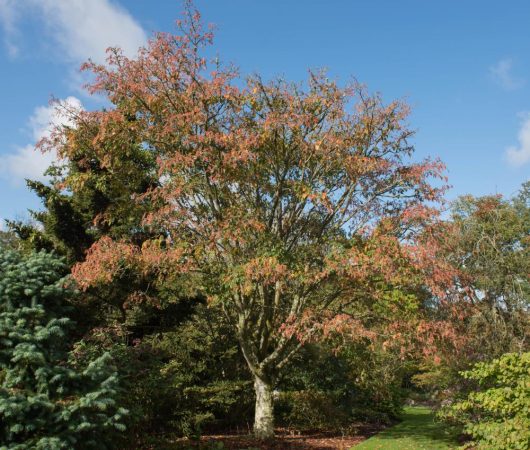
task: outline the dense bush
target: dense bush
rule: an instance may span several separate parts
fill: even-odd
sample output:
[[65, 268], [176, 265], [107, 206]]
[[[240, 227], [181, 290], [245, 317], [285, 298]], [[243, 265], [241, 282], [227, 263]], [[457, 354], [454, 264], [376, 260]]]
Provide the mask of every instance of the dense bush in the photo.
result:
[[442, 411], [441, 415], [447, 420], [461, 424], [465, 432], [469, 434], [474, 440], [470, 445], [477, 449], [522, 450], [530, 448], [530, 353], [510, 353], [492, 361], [476, 364], [473, 369], [462, 373], [463, 379], [471, 381], [474, 385], [474, 389], [469, 392], [466, 398], [453, 404]]
[[153, 335], [145, 339], [143, 344], [164, 355], [164, 365], [159, 369], [166, 385], [171, 387], [174, 408], [168, 416], [170, 428], [181, 434], [191, 436], [196, 435], [206, 428], [245, 426], [253, 415], [253, 392], [251, 378], [234, 336], [220, 311], [214, 308], [199, 305], [191, 319], [172, 331]]
[[332, 392], [325, 392], [313, 390], [301, 390], [299, 391], [289, 391], [279, 393], [275, 406], [279, 422], [288, 427], [300, 430], [338, 430], [348, 427], [351, 423], [351, 418], [345, 409], [343, 403], [336, 393]]
[[389, 423], [396, 419], [400, 414], [408, 394], [406, 382], [414, 368], [414, 363], [393, 352], [369, 346], [356, 345], [348, 348], [345, 355], [351, 367], [351, 375], [354, 387], [354, 399], [352, 411], [352, 415], [358, 420], [381, 423]]
[[196, 437], [206, 430], [238, 426], [247, 429], [253, 413], [253, 391], [249, 373], [232, 334], [216, 308], [210, 308], [196, 303], [194, 312], [181, 323], [165, 326], [157, 326], [140, 338], [128, 339], [120, 327], [93, 330], [75, 349], [76, 358], [81, 365], [87, 359], [92, 359], [106, 351], [111, 353], [118, 367], [123, 386], [120, 403], [131, 411], [128, 420], [129, 436], [132, 443], [143, 441], [147, 434], [169, 433], [179, 436]]
[[388, 423], [395, 419], [400, 413], [406, 397], [406, 390], [403, 383], [411, 369], [410, 364], [403, 362], [389, 351], [376, 351], [365, 342], [345, 344], [338, 352], [328, 345], [307, 345], [298, 357], [291, 364], [288, 376], [280, 381], [278, 399], [275, 406], [278, 420], [283, 425], [299, 429], [344, 430], [351, 426], [353, 422], [364, 421], [383, 423]]
[[124, 431], [123, 419], [127, 412], [117, 405], [118, 378], [110, 355], [104, 354], [90, 361], [82, 368], [75, 368], [68, 353], [72, 321], [64, 316], [66, 308], [66, 297], [72, 293], [65, 287], [66, 266], [52, 255], [43, 252], [24, 257], [14, 252], [0, 251], [0, 444], [9, 449], [60, 449], [109, 448], [114, 434]]

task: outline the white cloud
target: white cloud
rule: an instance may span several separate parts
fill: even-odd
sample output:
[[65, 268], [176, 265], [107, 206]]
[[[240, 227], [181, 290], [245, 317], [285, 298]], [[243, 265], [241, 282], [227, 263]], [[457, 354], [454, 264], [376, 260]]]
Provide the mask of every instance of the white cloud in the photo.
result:
[[[47, 153], [43, 154], [36, 150], [34, 144], [29, 144], [25, 146], [16, 148], [14, 152], [0, 156], [0, 174], [16, 185], [22, 183], [26, 178], [36, 180], [45, 180], [44, 172], [52, 163], [57, 161], [57, 155], [52, 153]], [[65, 114], [63, 109], [56, 104], [48, 106], [42, 106], [35, 108], [33, 115], [29, 118], [29, 126], [33, 140], [36, 142], [42, 138], [48, 136], [53, 128], [63, 125], [72, 125], [71, 119]], [[82, 103], [75, 97], [69, 97], [58, 103], [61, 105], [79, 110], [83, 108]]]
[[19, 35], [18, 26], [21, 20], [28, 18], [44, 25], [44, 38], [51, 38], [58, 51], [52, 56], [59, 57], [68, 62], [77, 64], [91, 58], [97, 62], [104, 62], [106, 48], [113, 46], [120, 46], [128, 56], [132, 56], [146, 40], [145, 32], [135, 19], [124, 9], [111, 0], [0, 0], [0, 22], [3, 26], [6, 36], [8, 49], [12, 55], [19, 49], [14, 42]]
[[42, 173], [56, 160], [55, 155], [50, 153], [42, 154], [36, 151], [34, 145], [25, 145], [27, 146], [17, 148], [15, 152], [1, 157], [0, 160], [0, 166], [4, 177], [8, 178], [11, 183], [15, 185], [20, 185], [26, 179], [39, 180], [43, 181], [47, 178]]
[[29, 126], [32, 132], [33, 139], [38, 140], [49, 135], [52, 129], [57, 126], [64, 125], [74, 125], [69, 115], [65, 113], [64, 108], [65, 107], [69, 109], [82, 110], [83, 106], [81, 102], [77, 97], [70, 96], [65, 99], [47, 106], [40, 106], [34, 109], [33, 115], [29, 118]]
[[519, 167], [529, 162], [530, 162], [530, 114], [525, 114], [521, 127], [518, 133], [518, 146], [511, 146], [507, 148], [505, 154], [508, 161], [512, 166]]
[[515, 90], [520, 88], [525, 85], [525, 80], [521, 78], [514, 76], [512, 72], [513, 70], [513, 60], [510, 58], [506, 58], [501, 60], [497, 63], [489, 68], [490, 75], [496, 83], [500, 85], [503, 89], [508, 90]]

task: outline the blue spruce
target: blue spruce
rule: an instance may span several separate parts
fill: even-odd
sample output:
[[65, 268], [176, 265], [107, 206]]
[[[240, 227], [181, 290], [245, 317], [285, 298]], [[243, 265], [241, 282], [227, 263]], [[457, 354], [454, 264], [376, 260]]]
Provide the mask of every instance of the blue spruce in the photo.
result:
[[75, 365], [69, 353], [71, 346], [71, 333], [74, 323], [67, 317], [68, 298], [74, 294], [68, 286], [67, 269], [64, 263], [52, 254], [41, 252], [25, 256], [12, 251], [0, 250], [0, 449], [98, 449], [113, 448], [112, 441], [114, 436], [125, 429], [123, 422], [127, 412], [116, 404], [118, 385], [117, 374], [109, 354], [105, 354], [81, 368]]

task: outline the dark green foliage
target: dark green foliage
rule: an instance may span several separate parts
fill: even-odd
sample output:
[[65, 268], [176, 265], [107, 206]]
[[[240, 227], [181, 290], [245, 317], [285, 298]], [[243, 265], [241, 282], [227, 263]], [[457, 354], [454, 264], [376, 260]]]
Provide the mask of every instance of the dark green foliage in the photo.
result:
[[73, 324], [65, 315], [67, 297], [73, 293], [66, 287], [66, 266], [53, 255], [42, 252], [25, 257], [11, 251], [0, 251], [0, 443], [7, 448], [19, 449], [108, 448], [113, 434], [124, 430], [123, 417], [127, 411], [118, 407], [115, 400], [118, 388], [118, 381], [111, 357], [107, 354], [88, 362], [86, 366], [78, 370], [73, 368], [68, 356], [69, 330]]
[[[123, 396], [119, 402], [130, 410], [128, 435], [133, 443], [143, 442], [148, 433], [171, 433], [178, 436], [197, 436], [207, 430], [242, 427], [247, 430], [253, 414], [253, 391], [249, 373], [231, 330], [220, 311], [192, 301], [195, 306], [191, 315], [183, 306], [167, 310], [174, 313], [174, 323], [168, 322], [170, 315], [160, 322], [152, 320], [147, 328], [149, 332], [140, 335], [141, 326], [137, 325], [133, 328], [139, 337], [126, 340], [119, 330], [107, 328], [96, 329], [75, 347], [75, 355], [81, 365], [85, 359], [93, 359], [106, 350], [110, 351], [119, 368], [120, 378], [123, 382]], [[143, 319], [156, 317], [149, 313]], [[164, 309], [158, 313], [163, 317]], [[187, 320], [178, 320], [179, 316]]]
[[275, 406], [275, 412], [279, 423], [289, 427], [305, 430], [310, 429], [338, 429], [348, 425], [352, 419], [352, 411], [354, 388], [351, 377], [350, 368], [347, 360], [331, 353], [330, 349], [317, 345], [307, 345], [293, 361], [285, 377], [278, 383], [279, 397]]
[[253, 411], [253, 390], [249, 372], [237, 345], [234, 335], [218, 309], [199, 306], [192, 318], [173, 331], [158, 334], [145, 338], [143, 345], [163, 355], [164, 364], [160, 369], [160, 376], [164, 384], [170, 392], [158, 413], [161, 419], [163, 415], [174, 430], [184, 435], [196, 435], [206, 428], [240, 426], [251, 420]]
[[[6, 231], [0, 230], [0, 250], [16, 249], [19, 243], [18, 240], [17, 236], [11, 231]], [[0, 221], [0, 227], [4, 226], [3, 225]]]
[[338, 352], [326, 345], [307, 345], [297, 358], [293, 361], [287, 375], [279, 382], [280, 395], [276, 407], [276, 411], [279, 421], [287, 426], [302, 429], [324, 429], [345, 430], [355, 421], [363, 421], [389, 423], [397, 417], [401, 411], [407, 393], [402, 383], [411, 370], [412, 365], [402, 361], [390, 352], [377, 351], [362, 342], [346, 344]]
[[8, 222], [8, 226], [18, 235], [27, 249], [38, 250], [52, 250], [66, 257], [69, 264], [83, 260], [87, 249], [101, 236], [108, 235], [114, 238], [126, 237], [137, 243], [141, 243], [147, 237], [145, 229], [141, 224], [142, 216], [149, 210], [149, 205], [137, 202], [131, 202], [131, 197], [144, 193], [158, 182], [154, 169], [155, 156], [148, 150], [133, 142], [119, 143], [124, 152], [122, 159], [114, 161], [116, 167], [110, 167], [91, 146], [92, 140], [97, 130], [87, 129], [86, 139], [77, 143], [76, 151], [65, 167], [50, 167], [47, 172], [53, 176], [54, 183], [50, 186], [37, 181], [27, 181], [28, 186], [41, 200], [45, 209], [41, 211], [29, 211], [38, 226], [18, 221]]
[[465, 432], [472, 436], [474, 442], [470, 443], [473, 448], [482, 449], [517, 450], [525, 450], [530, 448], [530, 353], [509, 353], [490, 362], [476, 364], [473, 369], [462, 373], [464, 379], [472, 381], [471, 388], [463, 399], [442, 410], [441, 417], [450, 422], [461, 424]]
[[389, 423], [396, 419], [401, 412], [408, 394], [406, 387], [406, 381], [414, 367], [414, 363], [390, 352], [364, 347], [366, 348], [353, 348], [348, 351], [347, 359], [351, 368], [351, 375], [354, 385], [354, 396], [353, 415], [357, 420], [384, 423]]
[[170, 414], [175, 406], [173, 389], [165, 381], [160, 372], [163, 365], [162, 355], [155, 350], [141, 344], [133, 345], [126, 345], [126, 337], [120, 332], [119, 328], [96, 328], [81, 341], [77, 343], [72, 353], [75, 366], [85, 366], [87, 361], [99, 358], [102, 354], [110, 353], [118, 371], [121, 389], [116, 401], [130, 412], [127, 417], [127, 434], [123, 436], [124, 440], [134, 447], [136, 443], [144, 441], [147, 433], [152, 432], [159, 432], [167, 427], [166, 413]]
[[60, 254], [65, 255], [70, 262], [82, 259], [85, 251], [93, 243], [93, 237], [88, 229], [90, 217], [77, 205], [73, 197], [62, 194], [55, 188], [36, 181], [27, 181], [28, 187], [37, 194], [47, 210], [37, 212], [31, 211], [34, 220], [40, 224], [42, 228], [26, 223], [13, 221], [7, 223], [24, 243], [26, 248], [36, 250], [53, 250]]
[[279, 422], [287, 427], [299, 430], [329, 430], [334, 431], [347, 429], [352, 423], [352, 416], [348, 413], [344, 399], [339, 396], [336, 392], [327, 392], [315, 390], [300, 390], [298, 391], [292, 391], [280, 392], [275, 404], [275, 412]]

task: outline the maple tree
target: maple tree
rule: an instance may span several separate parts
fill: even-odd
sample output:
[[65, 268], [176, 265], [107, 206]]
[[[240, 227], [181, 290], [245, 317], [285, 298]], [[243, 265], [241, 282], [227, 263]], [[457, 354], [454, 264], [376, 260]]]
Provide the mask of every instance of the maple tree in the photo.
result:
[[[433, 263], [433, 249], [424, 235], [437, 213], [435, 206], [443, 194], [443, 164], [437, 160], [412, 162], [411, 130], [406, 125], [408, 107], [399, 101], [385, 105], [379, 95], [370, 95], [357, 82], [343, 88], [320, 72], [311, 72], [306, 84], [293, 84], [281, 79], [266, 82], [256, 75], [242, 83], [235, 68], [206, 60], [203, 49], [212, 42], [211, 30], [203, 30], [199, 14], [189, 5], [178, 35], [159, 33], [131, 60], [118, 49], [110, 49], [106, 66], [89, 62], [83, 67], [95, 75], [89, 91], [104, 95], [113, 107], [98, 111], [71, 111], [72, 127], [59, 127], [39, 144], [43, 151], [55, 150], [64, 160], [74, 159], [83, 148], [84, 170], [64, 174], [58, 187], [74, 192], [87, 182], [91, 172], [104, 170], [111, 176], [126, 170], [131, 149], [143, 149], [155, 158], [156, 182], [144, 193], [130, 197], [146, 211], [142, 225], [152, 236], [141, 243], [103, 236], [89, 250], [85, 261], [75, 266], [72, 273], [81, 287], [108, 282], [129, 267], [161, 278], [191, 272], [199, 281], [198, 289], [221, 308], [236, 331], [238, 341], [254, 380], [256, 399], [254, 431], [259, 438], [273, 437], [273, 388], [278, 375], [305, 342], [322, 338], [334, 331], [347, 331], [352, 337], [371, 337], [356, 313], [356, 304], [368, 306], [392, 290], [427, 286], [436, 295], [444, 294], [440, 286], [451, 277]], [[144, 301], [150, 293], [137, 291], [129, 301]], [[442, 180], [435, 188], [432, 179]]]

